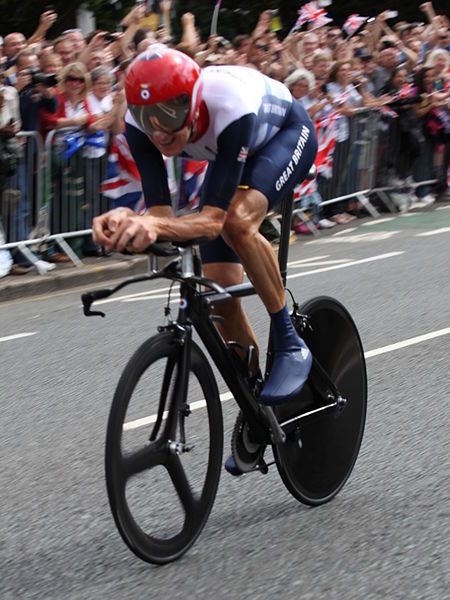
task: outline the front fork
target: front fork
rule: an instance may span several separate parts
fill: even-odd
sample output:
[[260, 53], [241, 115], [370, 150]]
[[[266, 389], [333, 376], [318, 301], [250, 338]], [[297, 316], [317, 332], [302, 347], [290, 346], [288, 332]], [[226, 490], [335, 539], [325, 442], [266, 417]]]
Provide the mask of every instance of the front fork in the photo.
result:
[[[182, 326], [177, 323], [172, 323], [165, 327], [161, 327], [159, 331], [170, 330], [174, 335], [174, 343], [177, 347], [174, 358], [170, 358], [166, 364], [159, 404], [157, 419], [150, 440], [155, 440], [165, 416], [166, 420], [164, 435], [169, 453], [179, 455], [185, 452], [189, 452], [193, 447], [186, 445], [185, 424], [185, 418], [189, 416], [191, 412], [187, 399], [189, 379], [192, 332], [192, 327], [187, 324]], [[176, 368], [175, 380], [172, 387], [173, 373]]]

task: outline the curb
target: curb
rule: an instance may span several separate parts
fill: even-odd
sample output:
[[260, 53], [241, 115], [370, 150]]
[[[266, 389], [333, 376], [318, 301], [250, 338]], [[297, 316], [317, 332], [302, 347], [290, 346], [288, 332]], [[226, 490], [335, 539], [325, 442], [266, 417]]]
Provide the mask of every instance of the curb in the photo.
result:
[[122, 257], [118, 260], [117, 255], [111, 258], [91, 259], [84, 259], [83, 265], [78, 267], [66, 264], [57, 266], [54, 270], [44, 275], [39, 275], [34, 269], [27, 274], [19, 277], [9, 276], [0, 281], [0, 303], [19, 299], [28, 298], [53, 292], [59, 292], [91, 284], [95, 286], [98, 283], [145, 273], [148, 268], [148, 258], [144, 256], [132, 257]]

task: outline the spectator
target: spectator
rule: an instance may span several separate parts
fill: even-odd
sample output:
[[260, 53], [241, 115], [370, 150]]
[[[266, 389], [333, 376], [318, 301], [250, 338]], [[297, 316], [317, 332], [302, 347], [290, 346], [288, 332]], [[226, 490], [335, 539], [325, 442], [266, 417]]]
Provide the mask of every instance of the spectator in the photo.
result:
[[374, 91], [376, 96], [380, 95], [383, 88], [391, 77], [395, 69], [399, 63], [399, 55], [394, 42], [389, 39], [382, 39], [378, 46], [378, 51], [376, 55], [376, 60], [377, 66], [376, 66], [373, 80], [374, 86]]
[[356, 54], [356, 59], [358, 60], [362, 78], [364, 82], [365, 90], [372, 96], [376, 96], [376, 64], [374, 60], [373, 55], [365, 48], [361, 48]]
[[57, 78], [60, 73], [63, 67], [63, 63], [60, 55], [55, 53], [45, 54], [42, 56], [40, 56], [40, 68], [43, 73], [48, 74], [54, 74]]
[[[315, 93], [316, 87], [316, 81], [313, 73], [301, 67], [289, 75], [284, 81], [285, 85], [289, 88], [294, 98], [301, 102], [306, 109], [313, 120], [327, 103], [329, 105], [328, 99], [323, 100], [323, 89], [319, 98]], [[312, 190], [308, 184], [306, 193], [303, 190], [303, 185], [298, 186], [294, 193], [294, 197], [299, 196], [296, 200], [296, 207], [301, 208], [304, 213], [310, 213], [313, 222], [319, 228], [329, 228], [337, 224], [323, 217], [323, 212], [321, 208], [322, 198], [317, 189], [317, 185], [313, 182]], [[310, 234], [312, 230], [304, 223], [299, 221], [293, 223], [293, 228], [296, 233], [305, 234]]]
[[[55, 113], [57, 108], [57, 102], [51, 82], [47, 82], [39, 71], [39, 59], [30, 46], [19, 52], [16, 57], [17, 78], [16, 87], [19, 94], [19, 100], [22, 130], [26, 132], [40, 132], [40, 111], [45, 110], [49, 113]], [[17, 170], [17, 181], [20, 197], [15, 213], [14, 232], [14, 241], [27, 240], [31, 229], [35, 224], [32, 216], [37, 215], [36, 198], [29, 193], [35, 188], [29, 184], [35, 181], [34, 167], [37, 148], [35, 139], [31, 137], [26, 137], [26, 151], [19, 162]], [[14, 256], [14, 262], [23, 267], [31, 267], [30, 261], [19, 251]], [[49, 270], [50, 266], [43, 261], [37, 262], [39, 258], [35, 257], [33, 261], [41, 273]], [[32, 258], [35, 255], [29, 254], [28, 258]]]
[[[349, 61], [337, 61], [331, 70], [326, 88], [328, 96], [335, 108], [341, 115], [338, 124], [338, 134], [335, 153], [336, 157], [345, 157], [345, 162], [340, 169], [334, 169], [332, 184], [337, 191], [338, 197], [352, 192], [352, 187], [356, 181], [358, 154], [359, 148], [351, 144], [348, 117], [354, 114], [356, 110], [364, 105], [368, 99], [368, 94], [360, 80], [355, 86], [352, 82], [352, 75], [353, 63]], [[351, 208], [346, 208], [347, 202], [339, 202], [328, 208], [325, 217], [339, 224], [351, 222], [356, 217], [347, 212]]]
[[444, 90], [450, 81], [450, 75], [449, 71], [450, 63], [450, 54], [447, 50], [440, 48], [436, 48], [427, 56], [425, 66], [434, 68], [435, 82], [435, 86], [437, 90]]
[[232, 39], [232, 44], [237, 53], [236, 64], [244, 65], [247, 64], [247, 56], [251, 41], [250, 36], [243, 34], [239, 34]]
[[304, 63], [305, 58], [312, 55], [319, 47], [319, 38], [317, 34], [313, 32], [306, 32], [302, 38], [300, 45], [300, 58]]
[[[10, 86], [5, 86], [1, 81], [0, 86], [0, 195], [0, 245], [9, 241], [5, 233], [4, 226], [7, 226], [7, 222], [9, 215], [9, 203], [4, 200], [4, 193], [8, 178], [15, 174], [17, 166], [17, 158], [12, 150], [8, 148], [9, 142], [17, 133], [20, 129], [20, 119], [18, 95], [16, 90]], [[0, 250], [0, 278], [10, 273], [19, 275], [27, 273], [28, 269], [14, 264], [13, 259], [9, 250]]]
[[313, 74], [306, 69], [300, 68], [289, 75], [284, 81], [285, 84], [291, 92], [294, 98], [301, 100], [314, 90], [315, 82], [315, 78]]
[[313, 52], [312, 57], [312, 65], [311, 70], [315, 77], [319, 78], [321, 80], [327, 80], [332, 66], [332, 62], [330, 57], [327, 53], [320, 49]]
[[61, 36], [55, 40], [54, 45], [53, 43], [54, 50], [61, 58], [63, 65], [66, 66], [74, 62], [75, 60], [75, 48], [73, 42], [65, 36]]
[[6, 70], [15, 65], [15, 58], [18, 52], [25, 48], [27, 44], [25, 36], [19, 32], [15, 32], [7, 35], [4, 37], [3, 53], [6, 59], [4, 66]]
[[86, 40], [81, 30], [77, 28], [73, 28], [75, 29], [70, 29], [66, 30], [62, 33], [62, 37], [63, 37], [71, 42], [73, 48], [73, 52], [74, 58], [78, 59], [78, 58], [87, 45]]
[[[435, 126], [435, 121], [438, 117], [436, 109], [443, 107], [445, 93], [439, 92], [435, 92], [435, 72], [433, 67], [428, 67], [424, 66], [414, 76], [415, 93], [420, 95], [421, 99], [420, 104], [413, 105], [416, 116], [420, 118], [425, 136], [425, 140], [420, 147], [420, 153], [415, 162], [414, 169], [414, 178], [416, 182], [430, 180], [432, 177], [433, 153], [435, 148], [437, 129]], [[431, 193], [431, 189], [429, 185], [417, 187], [417, 195], [423, 206], [431, 205], [435, 200], [435, 197]]]
[[[396, 118], [389, 117], [389, 137], [390, 143], [386, 153], [389, 161], [394, 171], [393, 178], [390, 183], [400, 187], [411, 178], [413, 166], [420, 153], [420, 147], [425, 142], [420, 121], [413, 109], [414, 103], [420, 102], [420, 96], [414, 95], [408, 88], [408, 70], [403, 65], [395, 69], [391, 77], [382, 90], [383, 94], [387, 94], [391, 99], [389, 105], [395, 112]], [[409, 200], [417, 200], [414, 194]]]
[[[52, 173], [53, 192], [52, 219], [52, 232], [71, 231], [81, 230], [83, 226], [83, 159], [82, 152], [70, 150], [70, 144], [82, 140], [81, 136], [69, 136], [79, 131], [93, 132], [97, 131], [96, 118], [90, 113], [87, 97], [90, 90], [90, 77], [85, 66], [81, 63], [75, 62], [65, 66], [59, 76], [58, 108], [55, 114], [45, 113], [46, 129], [64, 129], [63, 133], [57, 134], [53, 148]], [[83, 237], [70, 238], [69, 243], [79, 256], [83, 256]], [[61, 256], [58, 252], [56, 256], [49, 256], [50, 261], [61, 261]], [[66, 180], [63, 187], [63, 173]], [[71, 155], [69, 161], [67, 155], [70, 151]], [[69, 196], [65, 197], [69, 189]]]
[[327, 57], [332, 58], [332, 57], [336, 48], [337, 43], [342, 39], [342, 31], [337, 27], [330, 27], [326, 32], [324, 45], [321, 49], [329, 56]]

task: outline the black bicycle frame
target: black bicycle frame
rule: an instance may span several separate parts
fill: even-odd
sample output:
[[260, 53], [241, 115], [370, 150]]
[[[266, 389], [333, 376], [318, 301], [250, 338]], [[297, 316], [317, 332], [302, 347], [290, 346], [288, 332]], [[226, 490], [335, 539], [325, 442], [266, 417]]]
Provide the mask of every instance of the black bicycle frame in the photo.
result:
[[[108, 297], [122, 288], [131, 283], [164, 278], [180, 282], [181, 303], [176, 321], [161, 329], [177, 329], [184, 346], [181, 368], [183, 372], [180, 381], [184, 389], [189, 366], [188, 360], [191, 337], [191, 327], [194, 327], [229, 388], [249, 424], [255, 439], [263, 443], [271, 443], [283, 440], [284, 435], [270, 407], [265, 407], [258, 403], [246, 381], [245, 375], [239, 374], [233, 352], [223, 340], [213, 322], [212, 307], [216, 304], [227, 301], [230, 297], [239, 298], [257, 294], [251, 283], [235, 285], [224, 289], [209, 280], [197, 276], [181, 277], [176, 271], [170, 272], [166, 270], [127, 279], [115, 287], [88, 292], [82, 295], [85, 315], [104, 315], [99, 311], [91, 311], [91, 305], [96, 300]], [[288, 196], [283, 200], [281, 209], [282, 215], [278, 260], [283, 283], [286, 284], [286, 275], [290, 228], [293, 206], [293, 196]], [[271, 340], [272, 336], [270, 331], [269, 336], [267, 365], [271, 364]], [[209, 287], [213, 290], [199, 292], [196, 283]]]

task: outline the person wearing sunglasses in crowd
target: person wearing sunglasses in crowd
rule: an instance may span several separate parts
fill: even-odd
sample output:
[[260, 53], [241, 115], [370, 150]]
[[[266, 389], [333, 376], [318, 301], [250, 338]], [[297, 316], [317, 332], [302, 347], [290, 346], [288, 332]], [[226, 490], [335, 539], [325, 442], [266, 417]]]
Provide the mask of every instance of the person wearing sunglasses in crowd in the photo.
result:
[[[283, 286], [275, 254], [270, 244], [258, 231], [267, 212], [293, 190], [296, 184], [305, 178], [314, 160], [317, 146], [313, 124], [301, 104], [294, 102], [288, 88], [253, 69], [237, 66], [218, 66], [202, 70], [191, 57], [157, 43], [137, 57], [129, 67], [125, 83], [128, 111], [125, 119], [127, 138], [140, 173], [148, 209], [145, 215], [136, 215], [131, 209], [117, 209], [96, 217], [93, 222], [94, 240], [108, 250], [141, 252], [157, 240], [183, 240], [207, 238], [200, 246], [205, 275], [225, 286], [242, 283], [244, 268], [270, 315], [275, 335], [273, 369], [261, 393], [261, 401], [271, 406], [296, 397], [306, 380], [311, 366], [311, 353], [293, 327], [288, 314]], [[163, 156], [178, 156], [209, 161], [199, 212], [177, 217], [173, 215]], [[226, 341], [235, 340], [243, 348], [257, 347], [255, 336], [238, 298], [215, 308], [224, 319], [217, 322], [219, 330]], [[249, 354], [252, 381], [259, 380], [260, 376], [257, 351]], [[226, 463], [227, 470], [236, 476], [240, 473], [231, 456]]]

